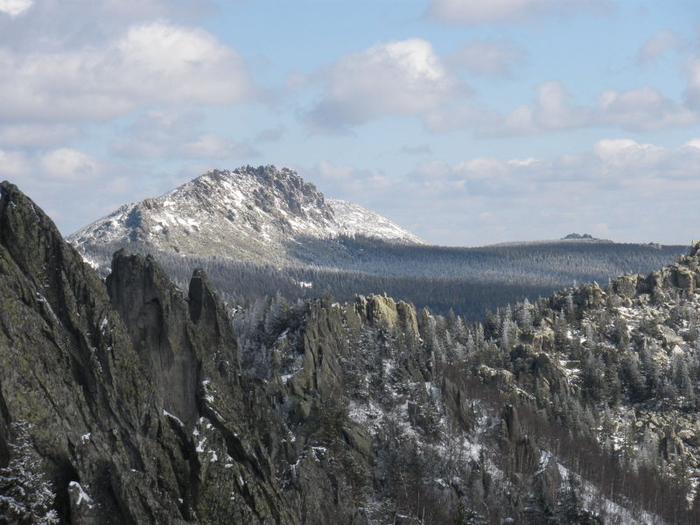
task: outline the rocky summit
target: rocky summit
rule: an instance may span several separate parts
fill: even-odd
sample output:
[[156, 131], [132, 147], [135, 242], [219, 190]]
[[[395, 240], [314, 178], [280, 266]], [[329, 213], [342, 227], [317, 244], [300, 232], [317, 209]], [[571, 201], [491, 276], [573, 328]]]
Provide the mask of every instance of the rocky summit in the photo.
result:
[[254, 168], [247, 166], [231, 171], [211, 171], [159, 197], [123, 206], [110, 215], [91, 224], [70, 236], [69, 241], [84, 252], [94, 245], [115, 247], [141, 243], [150, 249], [189, 255], [216, 255], [244, 261], [272, 263], [297, 260], [296, 252], [319, 250], [319, 241], [336, 238], [340, 235], [372, 237], [399, 243], [424, 243], [419, 238], [378, 215], [357, 205], [334, 199], [326, 200], [313, 184], [307, 183], [292, 170], [270, 166]]

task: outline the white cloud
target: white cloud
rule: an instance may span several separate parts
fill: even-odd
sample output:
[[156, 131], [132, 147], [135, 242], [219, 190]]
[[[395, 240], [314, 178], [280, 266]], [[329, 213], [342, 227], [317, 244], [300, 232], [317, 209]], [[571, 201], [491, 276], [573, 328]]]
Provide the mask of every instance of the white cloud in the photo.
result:
[[572, 98], [562, 83], [558, 81], [550, 81], [542, 84], [538, 87], [537, 96], [534, 102], [529, 105], [520, 106], [504, 117], [499, 122], [495, 120], [482, 128], [480, 132], [486, 135], [502, 136], [535, 134], [547, 131], [566, 129], [590, 125], [592, 118], [592, 112], [590, 108], [575, 106], [572, 102]]
[[0, 178], [5, 179], [14, 180], [31, 172], [30, 164], [24, 152], [16, 150], [6, 150], [0, 149]]
[[687, 80], [685, 95], [687, 104], [693, 108], [700, 108], [700, 55], [695, 55], [686, 62], [685, 69]]
[[586, 11], [594, 13], [604, 13], [609, 11], [612, 6], [611, 2], [607, 0], [493, 0], [484, 1], [464, 0], [432, 0], [426, 14], [430, 17], [448, 23], [470, 25], [509, 22], [520, 22], [529, 20], [535, 17], [547, 15], [564, 15], [581, 11]]
[[407, 116], [422, 116], [434, 111], [447, 102], [468, 95], [468, 87], [447, 69], [428, 41], [416, 38], [376, 45], [364, 51], [347, 55], [323, 70], [318, 77], [324, 88], [321, 100], [307, 115], [309, 124], [316, 130], [337, 131], [366, 122], [372, 119], [390, 115]]
[[535, 157], [529, 157], [525, 159], [511, 159], [507, 161], [508, 164], [514, 166], [528, 166], [538, 161]]
[[127, 158], [162, 158], [217, 159], [250, 157], [258, 154], [250, 146], [209, 133], [199, 133], [198, 129], [204, 120], [199, 113], [173, 110], [148, 110], [126, 130], [126, 137], [113, 141], [111, 148], [114, 154]]
[[487, 136], [511, 136], [530, 135], [550, 132], [558, 130], [600, 126], [618, 128], [631, 131], [647, 131], [690, 126], [700, 122], [700, 113], [665, 97], [655, 89], [648, 86], [631, 89], [626, 91], [608, 90], [599, 95], [597, 105], [585, 106], [576, 105], [562, 83], [557, 80], [541, 84], [538, 88], [537, 97], [532, 103], [518, 107], [508, 114], [481, 124], [477, 129], [478, 133]]
[[636, 58], [638, 64], [643, 65], [648, 65], [656, 62], [668, 51], [674, 51], [678, 52], [687, 47], [687, 42], [682, 37], [672, 30], [665, 29], [658, 32], [647, 40], [638, 50]]
[[9, 124], [7, 125], [0, 125], [0, 147], [38, 147], [55, 146], [73, 138], [79, 133], [77, 128], [73, 126], [63, 125], [18, 124], [14, 125]]
[[71, 148], [56, 148], [52, 150], [28, 152], [17, 149], [0, 150], [0, 180], [6, 178], [16, 184], [47, 212], [64, 234], [68, 234], [96, 219], [112, 211], [125, 202], [157, 195], [174, 186], [168, 184], [162, 185], [163, 175], [156, 172], [148, 172], [145, 167], [135, 163], [125, 164], [94, 156], [86, 152]]
[[641, 88], [632, 89], [622, 92], [615, 90], [606, 91], [599, 97], [598, 122], [616, 126], [626, 130], [643, 131], [687, 126], [698, 123], [700, 119], [698, 113], [676, 103], [665, 97], [654, 88], [646, 86]]
[[480, 40], [460, 47], [451, 53], [448, 59], [449, 63], [456, 67], [465, 69], [475, 75], [512, 76], [516, 68], [523, 66], [527, 59], [527, 54], [524, 50], [507, 40]]
[[204, 30], [160, 22], [133, 25], [116, 40], [98, 47], [90, 46], [68, 51], [41, 51], [24, 54], [0, 49], [0, 77], [12, 80], [0, 84], [0, 118], [10, 121], [90, 121], [107, 119], [124, 114], [144, 104], [226, 104], [240, 101], [252, 95], [254, 90], [242, 58], [232, 49], [222, 44], [212, 35]]
[[571, 101], [572, 98], [561, 82], [554, 81], [543, 83], [538, 89], [538, 94], [536, 105], [535, 120], [539, 126], [548, 129], [562, 129], [581, 126], [587, 124], [591, 118], [589, 112], [586, 108], [572, 106]]
[[244, 144], [230, 140], [208, 133], [199, 136], [182, 146], [182, 153], [186, 156], [192, 158], [198, 158], [221, 159], [250, 157], [258, 154], [250, 147]]
[[[120, 37], [130, 25], [159, 20], [168, 20], [187, 25], [195, 23], [204, 17], [215, 13], [217, 8], [213, 0], [41, 0], [22, 12], [22, 16], [8, 17], [0, 16], [0, 38], [8, 48], [25, 51], [50, 50], [55, 52], [78, 48], [85, 45], [97, 46]], [[33, 3], [28, 0], [0, 0], [0, 11], [3, 4], [23, 7]]]
[[42, 156], [39, 162], [43, 172], [49, 179], [56, 182], [77, 183], [94, 180], [100, 177], [101, 173], [100, 163], [93, 157], [77, 150], [66, 148], [61, 148], [49, 152]]
[[83, 183], [98, 180], [104, 173], [101, 162], [84, 152], [68, 148], [58, 148], [42, 152], [38, 150], [30, 154], [22, 149], [0, 149], [0, 178], [7, 178], [16, 183], [31, 181], [32, 185], [40, 187], [46, 185], [59, 184], [70, 188], [75, 183]]
[[24, 13], [32, 7], [34, 3], [33, 0], [0, 0], [0, 14], [5, 14], [11, 17], [15, 17], [20, 15]]

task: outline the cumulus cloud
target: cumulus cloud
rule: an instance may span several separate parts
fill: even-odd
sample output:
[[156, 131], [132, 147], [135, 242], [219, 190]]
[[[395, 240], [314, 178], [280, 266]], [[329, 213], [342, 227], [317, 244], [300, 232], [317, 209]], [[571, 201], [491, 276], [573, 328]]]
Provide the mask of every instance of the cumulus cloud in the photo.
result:
[[77, 136], [79, 132], [76, 127], [62, 124], [45, 125], [39, 124], [8, 124], [4, 125], [0, 125], [0, 147], [43, 147], [54, 146], [67, 141]]
[[453, 51], [447, 59], [449, 63], [455, 67], [464, 69], [475, 75], [486, 75], [508, 77], [512, 76], [515, 70], [526, 62], [528, 53], [508, 40], [478, 40], [460, 47]]
[[432, 0], [426, 15], [442, 22], [467, 25], [471, 25], [508, 22], [521, 22], [529, 20], [535, 17], [554, 14], [563, 15], [579, 12], [604, 13], [611, 9], [612, 3], [608, 0], [568, 0], [563, 2], [559, 0], [491, 0], [487, 1], [459, 0]]
[[16, 184], [46, 211], [64, 234], [69, 234], [99, 217], [107, 214], [126, 202], [160, 194], [173, 187], [168, 180], [163, 184], [164, 176], [136, 163], [125, 163], [95, 156], [89, 153], [73, 148], [59, 148], [29, 151], [18, 149], [0, 149], [0, 180], [7, 179]]
[[10, 17], [15, 17], [20, 15], [25, 12], [32, 7], [34, 3], [33, 0], [0, 0], [0, 17], [3, 14], [7, 15]]
[[567, 91], [563, 83], [556, 81], [550, 81], [542, 84], [538, 87], [536, 99], [530, 104], [521, 106], [506, 115], [499, 121], [494, 119], [491, 123], [481, 129], [480, 132], [485, 135], [501, 136], [534, 134], [548, 131], [565, 129], [585, 126], [590, 124], [592, 119], [592, 109], [573, 104], [571, 95]]
[[465, 97], [469, 92], [468, 88], [456, 75], [452, 74], [435, 52], [431, 44], [425, 40], [416, 38], [407, 40], [378, 44], [364, 51], [346, 55], [323, 70], [317, 78], [324, 88], [321, 99], [307, 115], [307, 121], [315, 131], [345, 131], [350, 127], [384, 116], [424, 116], [449, 101]]
[[695, 55], [688, 60], [685, 65], [685, 70], [687, 78], [687, 82], [685, 94], [687, 104], [693, 108], [696, 109], [700, 108], [700, 55]]
[[537, 97], [532, 103], [521, 106], [506, 115], [492, 119], [477, 130], [481, 135], [492, 136], [513, 136], [539, 134], [559, 130], [598, 126], [613, 127], [631, 131], [647, 131], [690, 126], [700, 122], [700, 114], [687, 106], [675, 102], [665, 97], [657, 90], [648, 86], [623, 91], [609, 90], [600, 94], [596, 105], [586, 106], [576, 105], [563, 84], [557, 81], [542, 83], [538, 88]]
[[[6, 47], [19, 51], [58, 50], [76, 49], [87, 45], [100, 46], [103, 42], [115, 40], [130, 26], [148, 21], [165, 20], [188, 25], [216, 12], [216, 4], [211, 0], [66, 0], [42, 0], [38, 2], [27, 0], [0, 0], [0, 39]], [[22, 7], [21, 16], [2, 17], [2, 6], [14, 12]], [[80, 23], [81, 19], [93, 21], [93, 23]]]
[[641, 65], [649, 65], [658, 61], [666, 52], [671, 51], [679, 52], [686, 48], [689, 44], [682, 37], [672, 30], [665, 29], [658, 32], [647, 40], [644, 43], [639, 49], [636, 56], [637, 63]]
[[139, 119], [126, 129], [126, 137], [113, 141], [111, 145], [112, 152], [122, 157], [148, 159], [162, 158], [223, 159], [249, 157], [257, 155], [256, 151], [248, 145], [209, 133], [199, 133], [198, 128], [204, 123], [201, 115], [192, 111], [162, 110], [148, 110]]
[[184, 144], [182, 148], [184, 155], [193, 158], [223, 159], [251, 157], [258, 154], [253, 148], [242, 143], [224, 138], [211, 133], [206, 133]]
[[0, 77], [12, 80], [0, 84], [0, 118], [9, 121], [99, 121], [119, 116], [146, 104], [221, 104], [237, 102], [253, 94], [254, 89], [243, 60], [236, 51], [224, 45], [205, 30], [161, 22], [132, 25], [119, 38], [100, 47], [91, 46], [74, 50], [51, 52], [16, 53], [0, 48]]
[[0, 149], [0, 179], [16, 180], [21, 176], [27, 175], [31, 170], [30, 164], [24, 152], [17, 150], [6, 150]]
[[73, 149], [65, 148], [61, 148], [49, 152], [42, 156], [39, 163], [44, 174], [51, 180], [58, 182], [83, 182], [93, 180], [99, 177], [101, 173], [100, 163], [96, 159], [89, 155]]
[[632, 89], [622, 92], [615, 90], [606, 91], [599, 97], [598, 120], [601, 124], [608, 124], [634, 131], [643, 131], [687, 126], [697, 123], [700, 119], [698, 113], [672, 101], [653, 88], [646, 86], [641, 88]]

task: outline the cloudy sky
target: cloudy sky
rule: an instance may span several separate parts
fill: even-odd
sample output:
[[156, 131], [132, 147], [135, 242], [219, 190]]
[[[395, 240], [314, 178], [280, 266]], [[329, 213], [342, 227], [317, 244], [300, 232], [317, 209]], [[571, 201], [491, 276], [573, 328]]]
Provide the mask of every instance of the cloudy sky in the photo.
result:
[[346, 199], [373, 209], [435, 244], [473, 246], [508, 241], [557, 238], [574, 231], [626, 242], [687, 243], [700, 236], [700, 2], [691, 0], [269, 0], [0, 0], [0, 179], [9, 179], [36, 200], [66, 235], [123, 204], [158, 195], [211, 169], [268, 164], [291, 167], [329, 196]]

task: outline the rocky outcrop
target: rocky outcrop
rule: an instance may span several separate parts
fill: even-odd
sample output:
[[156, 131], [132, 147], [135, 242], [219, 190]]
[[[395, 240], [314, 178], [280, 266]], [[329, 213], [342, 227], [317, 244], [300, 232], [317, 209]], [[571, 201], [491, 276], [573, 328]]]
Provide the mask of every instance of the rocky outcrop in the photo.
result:
[[[0, 188], [0, 367], [0, 464], [26, 494], [55, 494], [45, 514], [70, 523], [183, 523], [187, 521], [222, 522], [224, 517], [239, 522], [294, 523], [265, 452], [248, 423], [253, 418], [239, 382], [235, 341], [226, 314], [203, 274], [195, 272], [187, 299], [171, 284], [151, 258], [116, 254], [107, 287], [64, 240], [49, 219], [15, 187], [4, 182]], [[28, 502], [25, 509], [2, 508], [6, 519], [37, 521], [46, 517], [37, 515]], [[226, 499], [220, 496], [220, 490], [228, 490]]]

